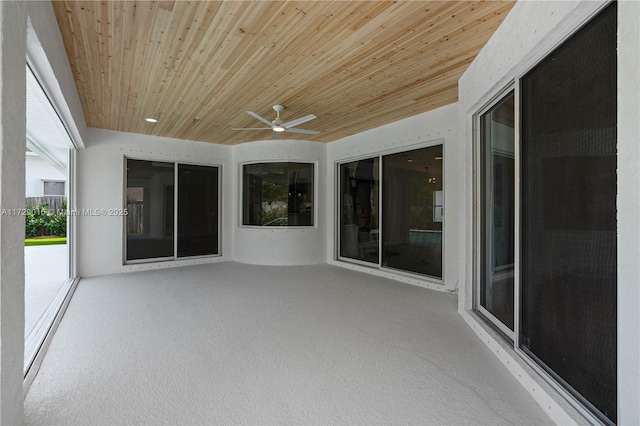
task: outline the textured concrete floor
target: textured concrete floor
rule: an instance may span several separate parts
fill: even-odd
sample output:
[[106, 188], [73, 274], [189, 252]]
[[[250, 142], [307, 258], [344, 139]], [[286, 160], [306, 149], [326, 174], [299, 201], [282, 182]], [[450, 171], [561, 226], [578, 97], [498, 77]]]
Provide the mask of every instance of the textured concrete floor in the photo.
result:
[[552, 422], [456, 314], [456, 297], [327, 265], [296, 267], [270, 267], [225, 263], [86, 279], [82, 279], [25, 402], [27, 424], [397, 424], [445, 425], [498, 424], [548, 424]]

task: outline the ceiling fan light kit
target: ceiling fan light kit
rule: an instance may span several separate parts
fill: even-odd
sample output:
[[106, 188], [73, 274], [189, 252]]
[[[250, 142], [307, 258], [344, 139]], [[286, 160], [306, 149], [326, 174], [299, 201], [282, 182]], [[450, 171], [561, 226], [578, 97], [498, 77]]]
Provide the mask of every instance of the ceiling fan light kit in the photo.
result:
[[276, 114], [276, 119], [270, 121], [252, 111], [247, 111], [247, 113], [270, 127], [262, 128], [232, 128], [232, 130], [272, 130], [274, 133], [273, 138], [276, 139], [279, 137], [279, 133], [287, 132], [303, 134], [316, 135], [320, 133], [319, 131], [300, 129], [294, 127], [316, 118], [318, 118], [315, 115], [311, 114], [285, 123], [280, 117], [280, 112], [284, 110], [284, 106], [277, 104], [272, 107]]

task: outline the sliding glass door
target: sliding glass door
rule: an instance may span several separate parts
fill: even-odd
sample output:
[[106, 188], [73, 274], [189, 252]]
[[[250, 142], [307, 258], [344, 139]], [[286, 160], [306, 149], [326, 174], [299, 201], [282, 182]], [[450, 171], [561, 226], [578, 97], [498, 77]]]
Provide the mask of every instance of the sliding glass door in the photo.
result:
[[379, 260], [379, 216], [378, 212], [379, 186], [379, 157], [372, 157], [339, 165], [340, 185], [340, 239], [339, 252], [341, 257], [377, 264]]
[[513, 339], [514, 319], [514, 246], [515, 242], [514, 213], [514, 156], [515, 140], [514, 117], [514, 96], [513, 91], [480, 117], [480, 195], [481, 199], [480, 226], [481, 251], [480, 272], [479, 307], [493, 322], [499, 329]]
[[338, 168], [340, 190], [339, 195], [339, 239], [338, 256], [344, 260], [351, 260], [435, 278], [442, 279], [442, 237], [444, 208], [443, 185], [443, 144], [375, 157], [371, 157], [340, 164]]
[[616, 8], [614, 3], [522, 78], [521, 240], [522, 262], [521, 286], [522, 300], [520, 346], [546, 369], [563, 381], [569, 389], [611, 421], [616, 421], [616, 316], [617, 280], [616, 174], [616, 90]]
[[443, 172], [442, 168], [443, 144], [430, 147], [383, 156], [383, 182], [382, 201], [383, 232], [382, 245], [383, 249], [382, 262], [383, 266], [438, 278], [442, 278]]
[[519, 353], [553, 384], [580, 403], [575, 405], [595, 422], [614, 424], [617, 420], [617, 261], [616, 181], [617, 65], [616, 39], [617, 21], [616, 3], [612, 3], [516, 82], [516, 89], [477, 115], [478, 138], [476, 187], [479, 205], [477, 225], [476, 310], [512, 340]]
[[215, 167], [179, 164], [166, 162], [126, 159], [126, 261], [171, 260], [177, 257], [212, 255], [219, 254], [218, 233], [219, 226], [218, 177], [219, 169]]
[[214, 167], [178, 164], [178, 184], [177, 188], [178, 204], [177, 256], [181, 257], [218, 254], [218, 169]]
[[126, 248], [127, 260], [172, 258], [174, 253], [174, 164], [166, 162], [155, 162], [127, 159], [127, 180], [126, 197], [127, 219], [127, 241]]

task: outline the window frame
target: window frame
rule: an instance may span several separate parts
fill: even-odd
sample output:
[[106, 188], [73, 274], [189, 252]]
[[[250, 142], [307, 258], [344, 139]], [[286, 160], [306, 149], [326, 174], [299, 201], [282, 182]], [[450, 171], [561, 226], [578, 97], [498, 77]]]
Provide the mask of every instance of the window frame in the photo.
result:
[[[473, 281], [472, 309], [482, 315], [478, 315], [500, 334], [506, 340], [511, 343], [517, 341], [517, 331], [519, 327], [519, 286], [520, 256], [518, 251], [520, 218], [519, 219], [520, 173], [519, 90], [517, 81], [513, 81], [503, 88], [472, 116], [473, 194]], [[514, 238], [514, 269], [514, 330], [511, 330], [489, 311], [481, 305], [481, 293], [480, 288], [482, 279], [483, 245], [482, 235], [484, 218], [483, 211], [482, 187], [484, 183], [482, 179], [482, 145], [483, 139], [481, 121], [483, 116], [508, 97], [513, 93], [514, 98]]]
[[[256, 160], [243, 161], [238, 163], [238, 195], [238, 211], [236, 216], [238, 221], [238, 228], [253, 229], [260, 229], [273, 231], [278, 230], [305, 230], [318, 228], [318, 206], [319, 202], [318, 180], [319, 172], [318, 161], [313, 161], [302, 159], [289, 158], [285, 160], [280, 159]], [[263, 164], [277, 164], [279, 163], [289, 163], [308, 164], [312, 166], [313, 190], [312, 223], [312, 225], [295, 225], [271, 226], [244, 224], [244, 166]]]
[[[335, 212], [334, 253], [334, 259], [339, 261], [351, 263], [379, 270], [382, 263], [382, 256], [381, 249], [382, 245], [380, 235], [381, 237], [383, 228], [382, 221], [382, 213], [381, 209], [382, 205], [381, 191], [382, 173], [382, 157], [379, 153], [376, 155], [369, 155], [353, 157], [348, 159], [342, 159], [334, 162], [335, 183], [336, 185], [334, 193], [335, 197]], [[342, 208], [342, 203], [340, 189], [342, 186], [342, 180], [340, 174], [340, 169], [342, 165], [368, 159], [378, 159], [378, 204], [376, 207], [378, 211], [378, 259], [377, 263], [368, 262], [360, 259], [351, 258], [340, 255], [341, 229], [341, 217], [340, 213]]]

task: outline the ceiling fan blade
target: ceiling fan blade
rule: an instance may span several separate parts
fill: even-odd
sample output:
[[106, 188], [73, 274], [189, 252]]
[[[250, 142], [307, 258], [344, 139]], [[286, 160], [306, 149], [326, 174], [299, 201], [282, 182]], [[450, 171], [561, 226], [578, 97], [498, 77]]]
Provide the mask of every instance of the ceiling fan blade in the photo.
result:
[[230, 130], [272, 130], [272, 128], [233, 128]]
[[280, 135], [281, 132], [273, 132], [273, 136], [272, 139], [275, 140], [279, 139]]
[[286, 131], [288, 132], [305, 134], [316, 135], [321, 133], [318, 131], [301, 129], [293, 128], [287, 128]]
[[286, 128], [288, 131], [290, 127], [294, 127], [301, 124], [314, 119], [317, 118], [315, 115], [311, 114], [301, 118], [287, 122], [282, 124], [282, 127]]
[[262, 117], [256, 113], [252, 111], [247, 111], [247, 113], [257, 119], [271, 127], [272, 129], [273, 125], [269, 120], [268, 120]]

